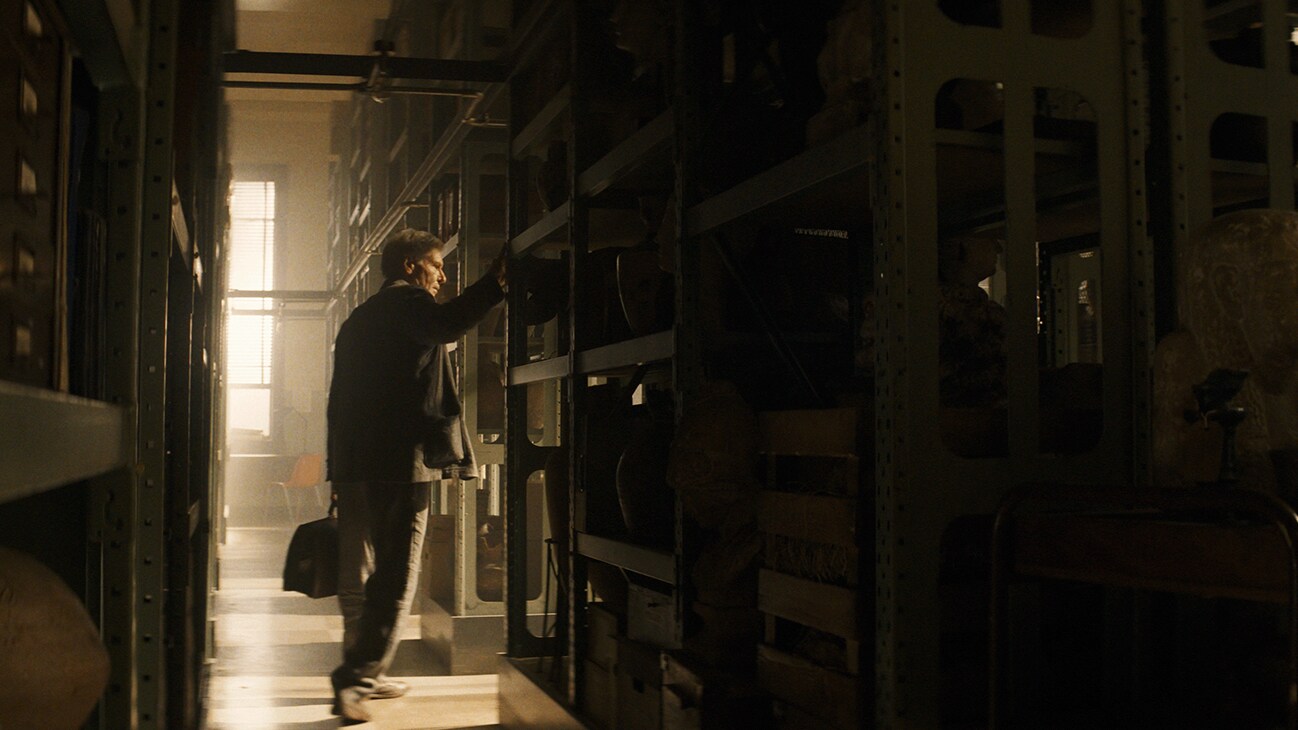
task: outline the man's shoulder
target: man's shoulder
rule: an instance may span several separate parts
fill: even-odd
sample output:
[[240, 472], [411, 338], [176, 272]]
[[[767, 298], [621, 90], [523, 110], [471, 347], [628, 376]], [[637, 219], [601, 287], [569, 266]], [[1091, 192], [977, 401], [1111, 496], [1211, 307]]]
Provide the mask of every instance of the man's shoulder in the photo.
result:
[[432, 295], [424, 289], [414, 286], [387, 286], [376, 292], [358, 306], [352, 314], [362, 313], [362, 316], [372, 313], [376, 314], [393, 307], [400, 306], [404, 303], [426, 299], [433, 299]]

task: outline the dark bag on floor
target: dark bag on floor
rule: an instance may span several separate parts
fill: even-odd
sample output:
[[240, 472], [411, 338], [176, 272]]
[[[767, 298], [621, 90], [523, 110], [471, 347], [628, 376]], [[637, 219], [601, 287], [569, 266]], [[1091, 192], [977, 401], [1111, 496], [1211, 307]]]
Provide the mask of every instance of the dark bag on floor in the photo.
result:
[[334, 502], [326, 518], [302, 524], [297, 527], [289, 545], [283, 572], [283, 590], [300, 592], [314, 599], [337, 595], [338, 561], [338, 528]]

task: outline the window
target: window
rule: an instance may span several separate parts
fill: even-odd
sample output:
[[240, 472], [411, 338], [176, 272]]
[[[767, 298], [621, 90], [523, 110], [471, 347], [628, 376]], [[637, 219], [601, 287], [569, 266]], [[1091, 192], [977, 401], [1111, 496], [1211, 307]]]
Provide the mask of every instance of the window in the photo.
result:
[[[230, 298], [226, 316], [227, 429], [248, 436], [269, 437], [271, 425], [271, 392], [274, 337], [276, 324], [272, 300], [257, 298]], [[265, 291], [274, 288], [276, 186], [274, 181], [234, 181], [230, 204], [231, 227], [228, 280], [229, 291]]]

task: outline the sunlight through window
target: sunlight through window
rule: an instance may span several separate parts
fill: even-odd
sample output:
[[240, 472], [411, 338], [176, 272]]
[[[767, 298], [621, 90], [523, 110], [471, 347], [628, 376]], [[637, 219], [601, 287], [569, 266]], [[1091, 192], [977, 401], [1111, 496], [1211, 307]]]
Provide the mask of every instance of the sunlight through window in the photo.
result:
[[[270, 394], [276, 322], [271, 299], [233, 297], [228, 300], [226, 323], [227, 379], [229, 387], [227, 401], [227, 426], [230, 431], [250, 435], [268, 436], [270, 432], [271, 399]], [[274, 288], [275, 183], [270, 181], [236, 181], [233, 186], [230, 204], [230, 245], [228, 291], [266, 291]]]

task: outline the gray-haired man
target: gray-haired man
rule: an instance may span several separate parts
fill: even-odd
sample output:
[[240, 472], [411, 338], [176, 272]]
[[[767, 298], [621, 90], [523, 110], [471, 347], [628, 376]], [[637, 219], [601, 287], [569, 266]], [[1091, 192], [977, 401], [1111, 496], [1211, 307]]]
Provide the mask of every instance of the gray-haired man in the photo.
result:
[[328, 404], [328, 473], [339, 499], [339, 599], [344, 618], [344, 662], [331, 673], [335, 698], [334, 711], [348, 721], [369, 721], [365, 700], [401, 696], [407, 687], [384, 676], [399, 643], [401, 619], [409, 610], [418, 578], [419, 558], [427, 521], [431, 482], [442, 478], [445, 470], [458, 467], [470, 478], [476, 475], [472, 445], [461, 418], [461, 405], [446, 345], [460, 337], [502, 299], [506, 280], [504, 253], [492, 262], [486, 275], [455, 298], [440, 304], [435, 297], [444, 281], [443, 242], [426, 232], [405, 229], [388, 238], [382, 253], [383, 288], [354, 310], [342, 326], [335, 342], [335, 363]]

